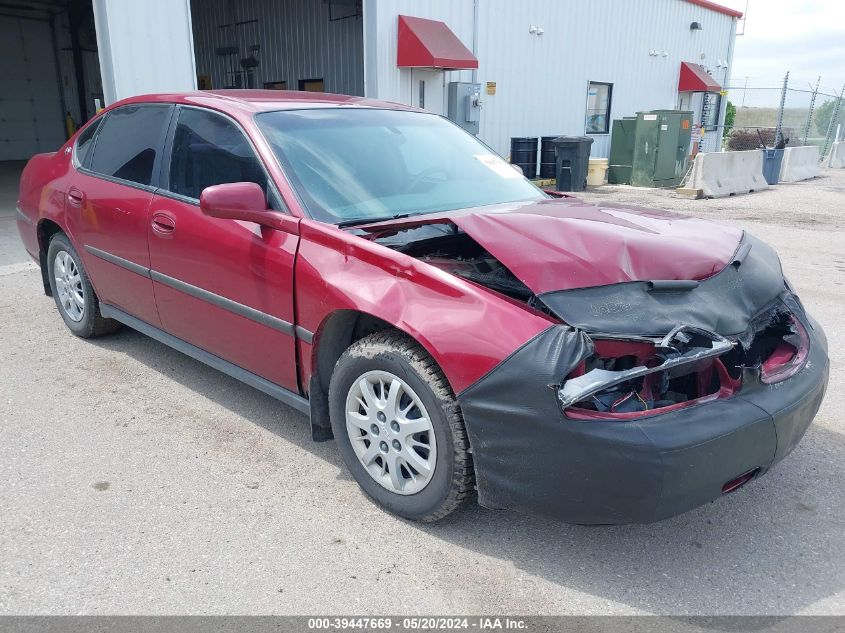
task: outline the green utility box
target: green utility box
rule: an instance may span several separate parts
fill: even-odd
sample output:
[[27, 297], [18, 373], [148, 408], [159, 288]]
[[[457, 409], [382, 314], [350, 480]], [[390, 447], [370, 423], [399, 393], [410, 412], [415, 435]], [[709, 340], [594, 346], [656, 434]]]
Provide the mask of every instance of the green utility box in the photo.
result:
[[690, 146], [692, 122], [692, 111], [657, 110], [640, 113], [636, 116], [614, 121], [609, 164], [609, 182], [645, 187], [674, 187], [680, 184], [686, 171]]
[[626, 117], [613, 121], [608, 171], [608, 183], [613, 184], [630, 184], [634, 152], [634, 142], [637, 126], [637, 117]]

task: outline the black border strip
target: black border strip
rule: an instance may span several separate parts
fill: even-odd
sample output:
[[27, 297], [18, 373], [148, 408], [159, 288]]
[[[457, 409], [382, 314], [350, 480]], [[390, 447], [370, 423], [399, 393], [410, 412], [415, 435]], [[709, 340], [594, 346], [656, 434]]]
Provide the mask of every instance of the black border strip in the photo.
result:
[[291, 323], [209, 291], [153, 270], [149, 272], [152, 280], [172, 288], [226, 310], [291, 336], [295, 334], [294, 327]]
[[298, 325], [295, 328], [295, 334], [297, 338], [308, 344], [312, 344], [313, 340], [314, 334], [308, 330]]
[[151, 273], [150, 269], [133, 262], [94, 247], [89, 245], [85, 245], [84, 249], [91, 254], [110, 263], [150, 279]]
[[114, 319], [164, 344], [267, 394], [276, 399], [306, 414], [310, 414], [310, 404], [309, 400], [293, 392], [189, 343], [105, 303], [100, 303], [100, 311], [103, 317]]
[[299, 339], [309, 344], [313, 342], [314, 333], [300, 326], [295, 326], [291, 323], [279, 318], [183, 281], [169, 276], [89, 245], [85, 245], [84, 249], [92, 255], [125, 269], [226, 310], [243, 317]]

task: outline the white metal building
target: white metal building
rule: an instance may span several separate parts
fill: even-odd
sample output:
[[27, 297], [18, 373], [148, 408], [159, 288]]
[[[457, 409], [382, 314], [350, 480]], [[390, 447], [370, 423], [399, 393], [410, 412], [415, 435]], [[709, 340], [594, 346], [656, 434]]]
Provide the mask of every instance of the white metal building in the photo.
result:
[[8, 71], [0, 82], [0, 159], [21, 159], [56, 146], [63, 140], [67, 113], [79, 124], [93, 114], [95, 98], [109, 102], [138, 93], [233, 87], [319, 90], [352, 94], [417, 105], [447, 115], [450, 82], [480, 83], [479, 137], [507, 157], [512, 137], [590, 134], [594, 157], [609, 154], [611, 120], [649, 109], [691, 109], [705, 133], [701, 149], [716, 150], [726, 103], [718, 89], [728, 85], [738, 13], [704, 0], [361, 0], [20, 0], [0, 8], [0, 35]]

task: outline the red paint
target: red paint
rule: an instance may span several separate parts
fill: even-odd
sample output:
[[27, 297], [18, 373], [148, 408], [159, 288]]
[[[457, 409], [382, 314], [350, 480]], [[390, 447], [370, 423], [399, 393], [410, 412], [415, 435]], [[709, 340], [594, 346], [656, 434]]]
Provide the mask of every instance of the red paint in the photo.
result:
[[735, 10], [716, 3], [709, 0], [686, 0], [687, 2], [712, 11], [740, 19], [743, 15], [742, 11]]
[[[162, 196], [154, 196], [152, 203], [152, 213], [165, 213], [175, 220], [175, 230], [166, 240], [151, 227], [148, 232], [151, 269], [293, 324], [293, 268], [298, 239], [296, 235], [277, 230], [263, 229], [254, 223], [208, 217], [197, 205]], [[155, 298], [162, 327], [172, 334], [291, 390], [297, 390], [293, 337], [154, 280]]]
[[722, 88], [719, 83], [698, 64], [687, 62], [681, 62], [679, 77], [678, 88], [678, 92], [720, 92]]
[[519, 304], [415, 259], [330, 226], [311, 220], [301, 222], [301, 242], [296, 265], [297, 323], [317, 334], [317, 344], [322, 324], [337, 309], [354, 309], [379, 317], [409, 334], [428, 350], [443, 370], [454, 391], [458, 392], [470, 385], [524, 343], [554, 323], [549, 318], [537, 312], [527, 310]]
[[630, 281], [705, 279], [719, 272], [731, 261], [742, 236], [741, 230], [684, 215], [609, 204], [595, 206], [574, 197], [482, 209], [471, 209], [416, 217], [359, 227], [377, 234], [389, 233], [401, 228], [430, 223], [451, 223], [460, 227], [508, 268], [535, 293], [612, 284]]
[[472, 53], [458, 38], [444, 22], [416, 17], [398, 15], [398, 26], [397, 67], [412, 67], [435, 68], [449, 70], [478, 68], [478, 61]]

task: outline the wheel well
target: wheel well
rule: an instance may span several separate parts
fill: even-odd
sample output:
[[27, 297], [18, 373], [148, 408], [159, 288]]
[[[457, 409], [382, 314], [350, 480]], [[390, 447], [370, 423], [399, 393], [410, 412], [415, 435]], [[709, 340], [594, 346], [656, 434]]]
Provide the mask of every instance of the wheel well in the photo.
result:
[[60, 226], [51, 220], [46, 219], [39, 222], [37, 229], [37, 235], [39, 247], [39, 262], [41, 270], [44, 291], [47, 296], [52, 296], [51, 287], [49, 281], [47, 262], [47, 253], [50, 241], [55, 234], [63, 232]]
[[333, 438], [329, 417], [328, 394], [330, 381], [335, 364], [346, 349], [353, 343], [374, 332], [388, 330], [401, 331], [387, 322], [370, 314], [354, 310], [338, 310], [330, 315], [320, 327], [315, 337], [315, 346], [313, 354], [312, 374], [309, 383], [309, 396], [311, 411], [312, 438], [317, 441], [324, 441]]

